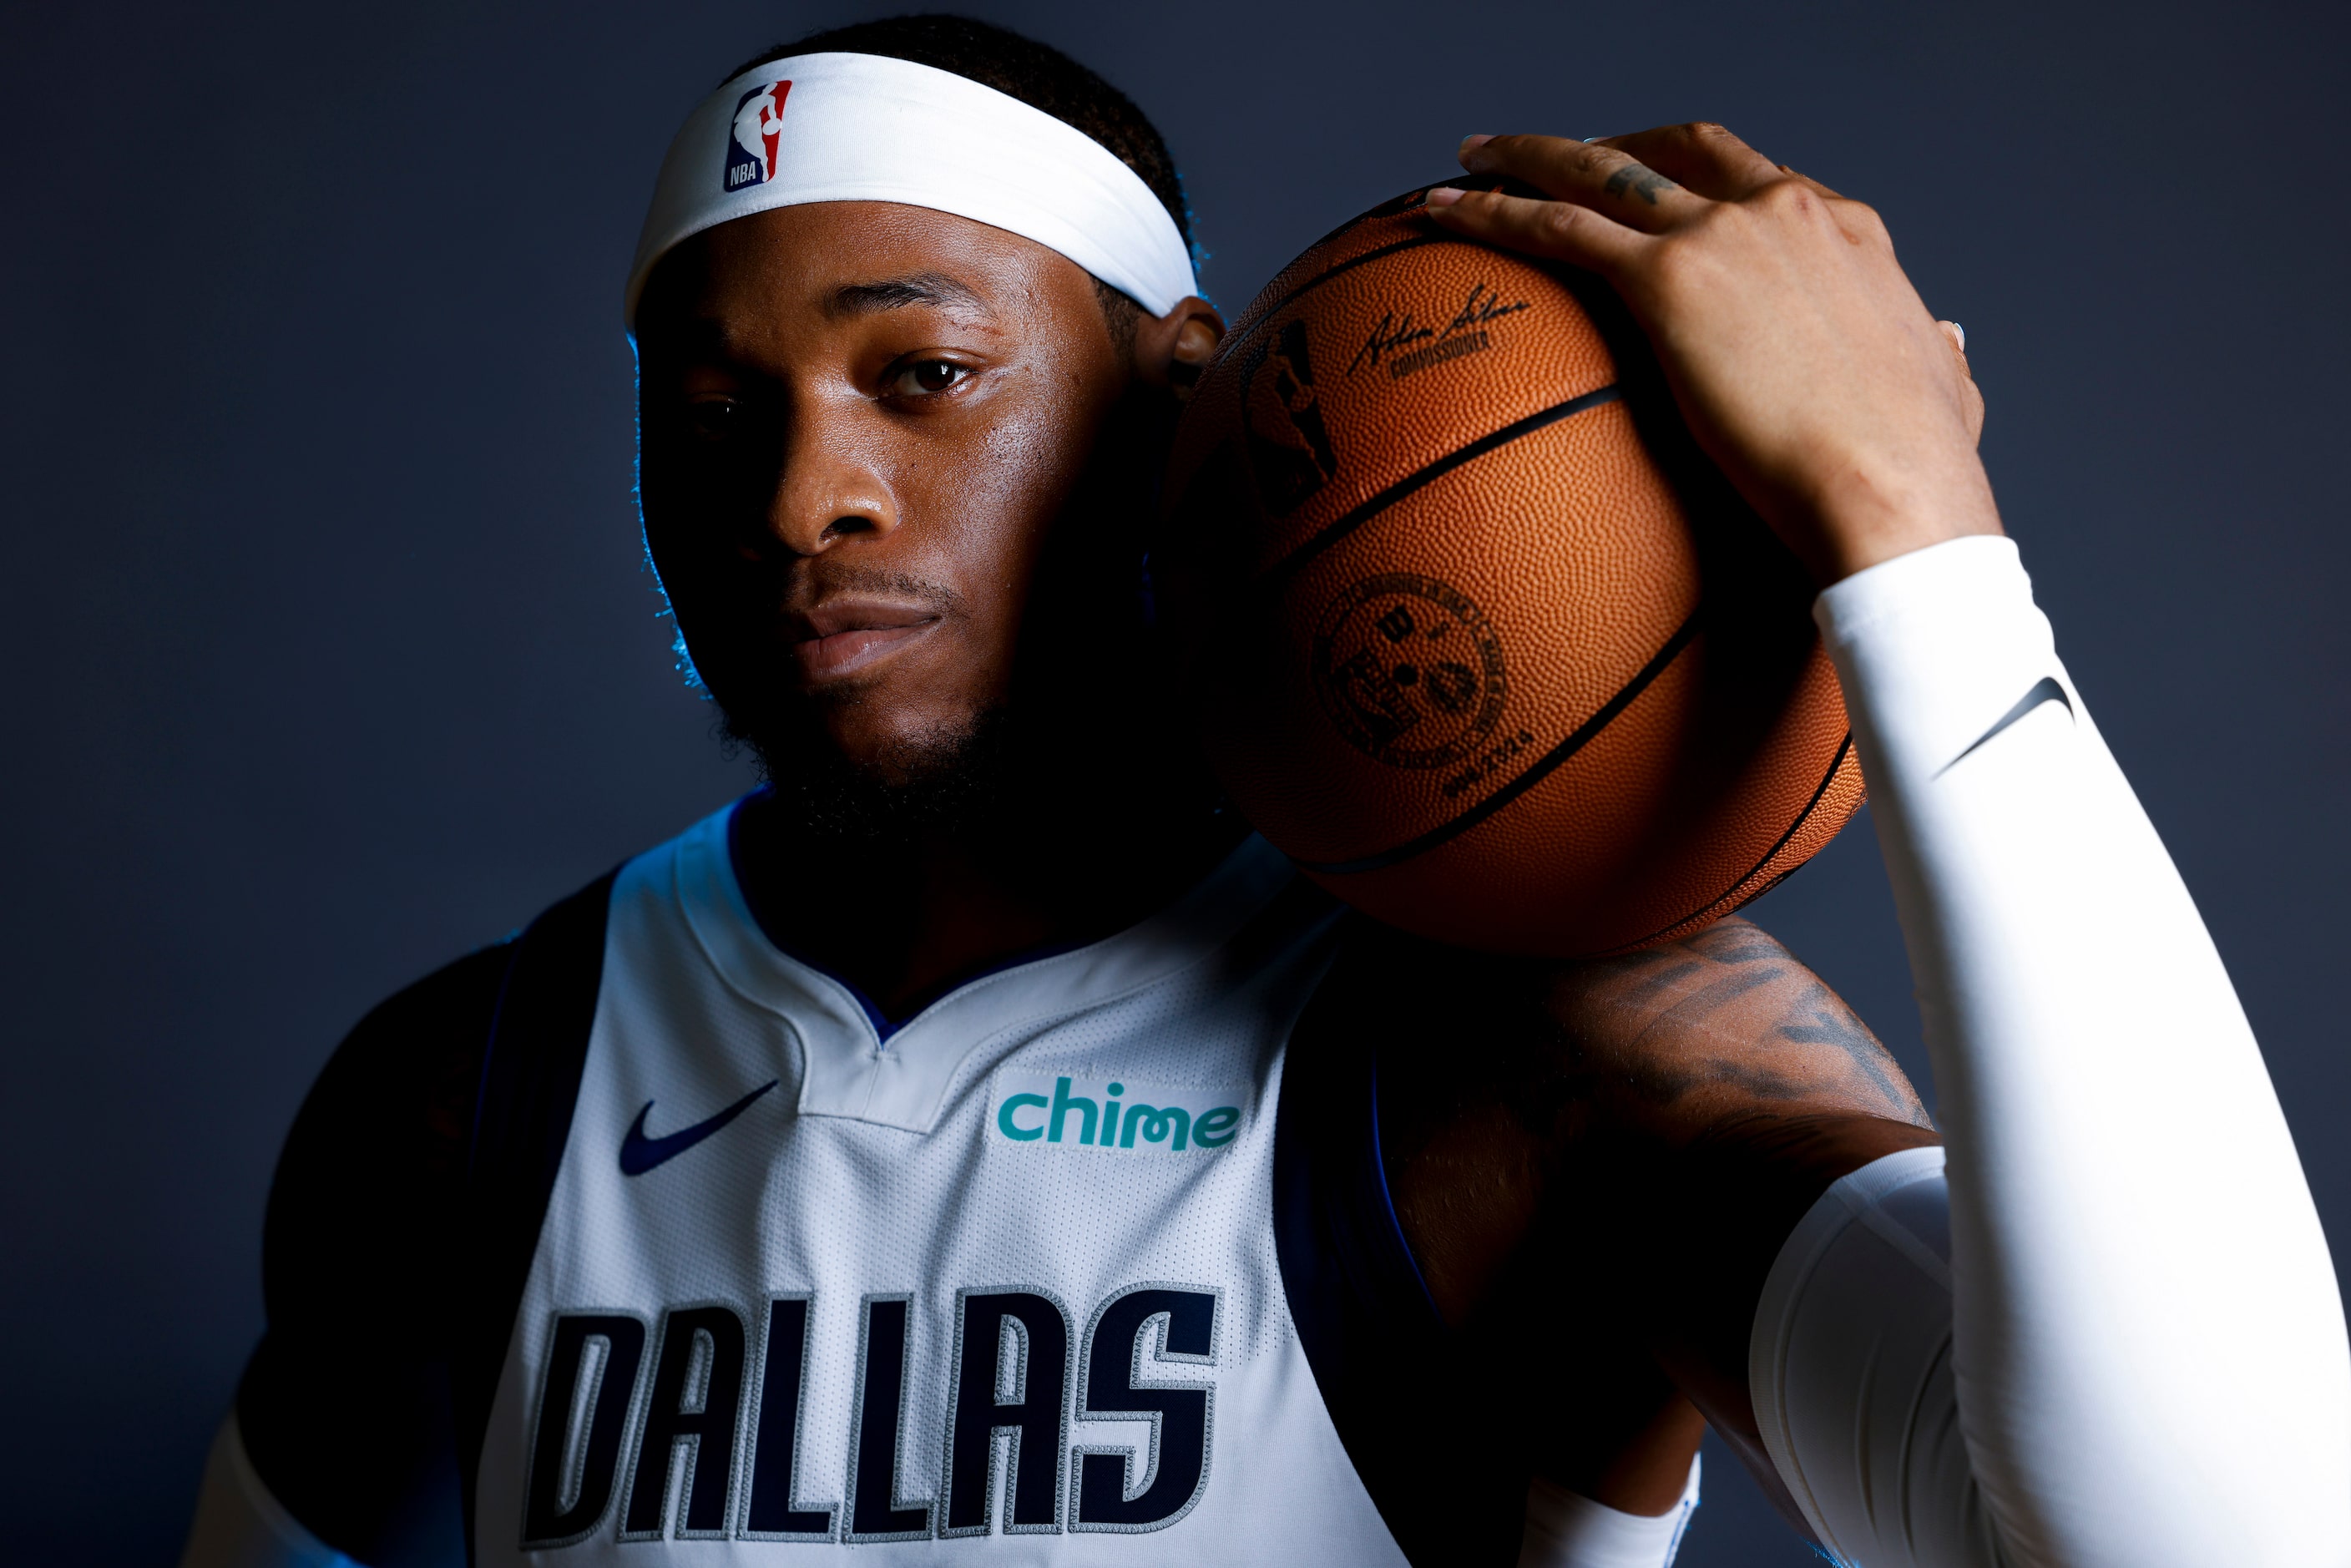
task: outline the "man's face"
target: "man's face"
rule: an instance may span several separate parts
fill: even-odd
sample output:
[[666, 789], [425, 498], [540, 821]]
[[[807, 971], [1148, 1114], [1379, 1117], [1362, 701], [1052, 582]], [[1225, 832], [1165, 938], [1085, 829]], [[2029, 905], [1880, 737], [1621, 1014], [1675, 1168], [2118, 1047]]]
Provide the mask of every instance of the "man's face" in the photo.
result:
[[[1083, 638], [1038, 638], [1030, 612], [1040, 572], [1098, 523], [1082, 497], [1105, 486], [1097, 446], [1132, 380], [1131, 352], [1115, 337], [1088, 274], [1047, 247], [970, 220], [891, 204], [857, 202], [796, 205], [726, 223], [680, 247], [655, 272], [639, 312], [643, 506], [650, 548], [697, 669], [737, 731], [776, 766], [828, 753], [872, 784], [899, 784], [956, 757], [1016, 690], [1070, 673], [1039, 667], [1081, 658]], [[1132, 471], [1105, 482], [1136, 510], [1147, 496]], [[1081, 572], [1076, 596], [1117, 592]], [[1132, 517], [1111, 528], [1131, 540]]]

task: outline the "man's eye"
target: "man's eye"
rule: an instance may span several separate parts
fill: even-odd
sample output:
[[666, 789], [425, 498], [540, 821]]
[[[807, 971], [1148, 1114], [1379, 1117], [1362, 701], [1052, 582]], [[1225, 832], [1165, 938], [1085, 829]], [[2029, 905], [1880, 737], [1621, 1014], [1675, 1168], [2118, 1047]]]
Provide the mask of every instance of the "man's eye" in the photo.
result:
[[957, 384], [974, 372], [968, 367], [940, 360], [925, 360], [904, 366], [891, 380], [885, 390], [885, 395], [902, 397], [928, 395], [943, 392]]
[[737, 400], [729, 398], [700, 398], [687, 402], [686, 413], [688, 424], [697, 435], [708, 440], [721, 440], [741, 428], [743, 421], [742, 406]]

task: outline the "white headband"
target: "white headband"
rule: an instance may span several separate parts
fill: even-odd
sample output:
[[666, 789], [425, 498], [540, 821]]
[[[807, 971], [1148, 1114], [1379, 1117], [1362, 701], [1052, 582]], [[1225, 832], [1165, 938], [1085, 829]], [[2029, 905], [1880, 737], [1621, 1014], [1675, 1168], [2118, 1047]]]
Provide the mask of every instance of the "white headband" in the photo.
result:
[[1092, 137], [1035, 108], [956, 74], [894, 58], [855, 53], [816, 53], [766, 63], [726, 84], [691, 115], [669, 148], [632, 267], [624, 316], [632, 330], [643, 283], [655, 263], [683, 239], [730, 219], [796, 204], [853, 200], [893, 202], [958, 214], [1026, 237], [1061, 253], [1157, 316], [1196, 289], [1189, 256], [1173, 218], [1141, 178]]

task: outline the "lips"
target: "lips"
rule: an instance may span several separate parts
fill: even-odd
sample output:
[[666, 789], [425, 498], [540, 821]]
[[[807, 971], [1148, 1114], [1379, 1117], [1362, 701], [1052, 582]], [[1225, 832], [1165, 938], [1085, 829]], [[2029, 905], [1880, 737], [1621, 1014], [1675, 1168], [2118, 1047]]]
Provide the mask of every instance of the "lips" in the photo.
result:
[[835, 678], [862, 670], [921, 637], [939, 622], [938, 612], [929, 607], [870, 601], [841, 600], [831, 601], [789, 618], [791, 651], [804, 676], [814, 681]]

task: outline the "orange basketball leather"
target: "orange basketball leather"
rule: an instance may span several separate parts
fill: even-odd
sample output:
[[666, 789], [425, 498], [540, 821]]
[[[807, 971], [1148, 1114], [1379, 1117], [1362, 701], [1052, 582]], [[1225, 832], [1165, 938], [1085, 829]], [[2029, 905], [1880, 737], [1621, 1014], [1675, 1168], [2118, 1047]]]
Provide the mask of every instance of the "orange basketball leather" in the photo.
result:
[[1239, 809], [1313, 878], [1374, 916], [1437, 939], [1492, 950], [1576, 956], [1633, 948], [1692, 930], [1769, 888], [1834, 837], [1864, 799], [1839, 690], [1807, 613], [1811, 585], [1688, 441], [1638, 336], [1592, 282], [1445, 235], [1422, 215], [1417, 190], [1345, 225], [1289, 267], [1237, 319], [1184, 415], [1168, 478], [1173, 518], [1160, 556], [1208, 752]]

